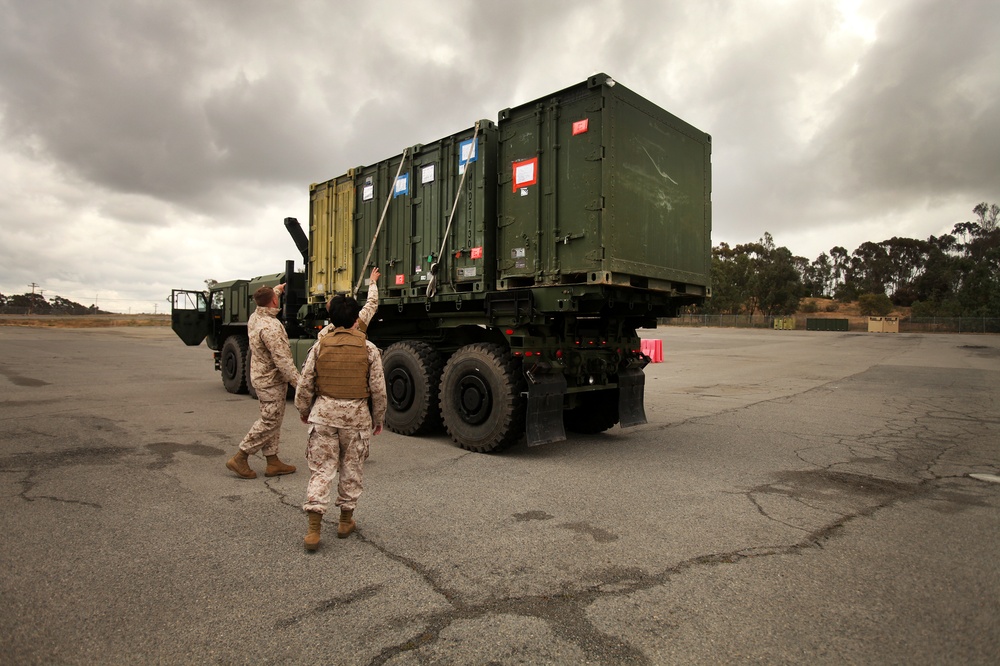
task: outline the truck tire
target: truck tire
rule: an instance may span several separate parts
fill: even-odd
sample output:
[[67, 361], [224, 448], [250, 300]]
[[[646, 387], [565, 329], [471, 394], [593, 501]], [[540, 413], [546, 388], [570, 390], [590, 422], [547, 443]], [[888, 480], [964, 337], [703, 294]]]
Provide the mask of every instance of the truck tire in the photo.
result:
[[525, 434], [525, 420], [524, 381], [508, 350], [500, 345], [476, 343], [461, 347], [451, 357], [443, 369], [440, 387], [440, 403], [443, 422], [454, 441], [464, 449], [482, 453], [498, 451], [519, 440]]
[[420, 435], [439, 427], [441, 423], [438, 393], [443, 364], [440, 354], [426, 343], [418, 341], [404, 341], [390, 345], [383, 355], [383, 364], [388, 401], [388, 406], [385, 419], [387, 427], [394, 432], [405, 435]]
[[611, 428], [619, 422], [619, 394], [618, 389], [606, 389], [578, 395], [580, 403], [575, 407], [564, 412], [564, 425], [567, 430], [582, 434], [595, 434], [603, 432]]
[[239, 334], [227, 337], [223, 345], [221, 353], [220, 366], [223, 384], [228, 392], [236, 394], [247, 393], [248, 355], [248, 337]]

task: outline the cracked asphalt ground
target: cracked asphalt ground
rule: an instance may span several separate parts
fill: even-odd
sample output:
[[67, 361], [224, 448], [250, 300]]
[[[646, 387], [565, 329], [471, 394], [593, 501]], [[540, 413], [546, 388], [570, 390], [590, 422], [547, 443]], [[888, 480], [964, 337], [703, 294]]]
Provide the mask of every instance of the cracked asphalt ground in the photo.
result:
[[442, 435], [416, 439], [388, 433], [374, 438], [354, 536], [338, 541], [328, 520], [319, 552], [304, 552], [305, 431], [290, 410], [284, 425], [282, 457], [301, 469], [294, 475], [241, 481], [223, 466], [257, 414], [256, 402], [224, 392], [206, 347], [186, 348], [166, 329], [54, 330], [0, 327], [0, 600], [0, 663], [175, 663], [473, 664], [854, 663], [890, 664], [995, 663], [1000, 645], [1000, 486], [968, 474], [1000, 475], [1000, 338], [995, 336], [660, 328], [643, 334], [663, 339], [665, 362], [647, 367], [647, 425], [530, 449], [521, 444], [501, 455], [467, 454]]

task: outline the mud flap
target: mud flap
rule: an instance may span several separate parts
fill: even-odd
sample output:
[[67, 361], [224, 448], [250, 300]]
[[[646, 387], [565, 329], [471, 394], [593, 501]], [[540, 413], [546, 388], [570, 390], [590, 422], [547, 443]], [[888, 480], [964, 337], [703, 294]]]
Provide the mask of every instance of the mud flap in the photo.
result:
[[559, 441], [566, 440], [563, 419], [564, 396], [567, 389], [567, 382], [562, 374], [549, 375], [541, 374], [533, 376], [529, 374], [529, 381], [526, 423], [526, 439], [529, 447]]
[[641, 368], [622, 369], [618, 376], [619, 394], [619, 408], [620, 426], [624, 428], [647, 423], [643, 405], [645, 376]]

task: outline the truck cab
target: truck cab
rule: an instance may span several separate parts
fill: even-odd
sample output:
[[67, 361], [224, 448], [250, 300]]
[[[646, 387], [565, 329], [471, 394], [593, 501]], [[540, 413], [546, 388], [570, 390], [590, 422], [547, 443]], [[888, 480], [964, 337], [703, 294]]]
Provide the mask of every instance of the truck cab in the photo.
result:
[[[215, 369], [221, 372], [223, 386], [231, 393], [255, 395], [249, 372], [250, 356], [247, 326], [249, 318], [257, 307], [252, 298], [254, 292], [262, 286], [275, 286], [285, 282], [286, 290], [282, 297], [282, 312], [278, 314], [291, 338], [307, 337], [307, 332], [300, 325], [296, 316], [304, 292], [305, 278], [304, 273], [296, 273], [293, 266], [286, 266], [286, 272], [260, 276], [248, 280], [240, 279], [216, 283], [210, 281], [207, 290], [197, 291], [173, 289], [171, 296], [171, 328], [186, 345], [198, 347], [204, 340], [214, 353]], [[308, 349], [304, 351], [292, 349], [296, 362], [300, 366]]]

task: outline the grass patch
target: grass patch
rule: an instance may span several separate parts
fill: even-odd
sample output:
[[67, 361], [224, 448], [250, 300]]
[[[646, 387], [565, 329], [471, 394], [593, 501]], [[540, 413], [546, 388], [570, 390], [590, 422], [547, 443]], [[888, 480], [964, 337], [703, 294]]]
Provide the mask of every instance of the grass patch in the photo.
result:
[[44, 327], [49, 328], [94, 328], [170, 326], [170, 315], [118, 315], [112, 314], [108, 315], [6, 315], [0, 316], [0, 326]]

